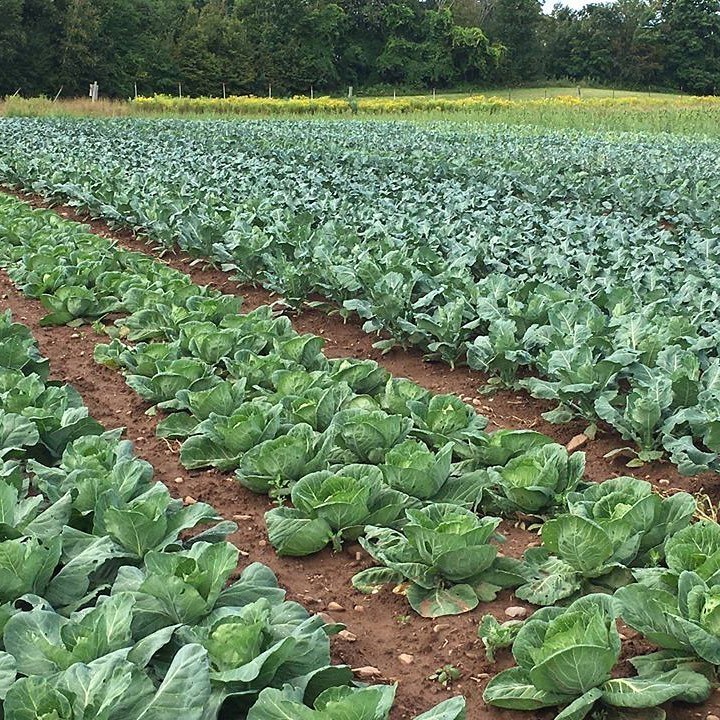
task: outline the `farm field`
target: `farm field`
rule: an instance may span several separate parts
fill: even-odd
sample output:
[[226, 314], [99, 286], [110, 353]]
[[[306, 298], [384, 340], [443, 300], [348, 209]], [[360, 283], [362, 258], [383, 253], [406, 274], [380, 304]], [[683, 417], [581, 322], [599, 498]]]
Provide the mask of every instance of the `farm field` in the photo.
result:
[[582, 418], [590, 435], [609, 426], [625, 439], [632, 465], [668, 458], [684, 475], [718, 470], [720, 374], [717, 307], [718, 245], [720, 174], [715, 140], [635, 135], [612, 136], [504, 128], [471, 129], [446, 123], [430, 128], [404, 124], [294, 121], [281, 122], [93, 121], [10, 119], [0, 125], [0, 174], [7, 183], [50, 197], [61, 197], [113, 222], [136, 227], [167, 248], [177, 247], [235, 273], [241, 282], [263, 286], [292, 307], [327, 302], [344, 315], [362, 317], [367, 332], [380, 335], [376, 348], [419, 347], [431, 359], [488, 373], [497, 385], [517, 387], [554, 405], [543, 416], [554, 424]]
[[[555, 718], [554, 706], [564, 707], [561, 718], [662, 717], [659, 712], [627, 709], [664, 706], [670, 718], [693, 718], [719, 710], [708, 683], [720, 658], [713, 616], [718, 526], [695, 501], [685, 492], [705, 485], [709, 501], [716, 502], [713, 440], [714, 340], [712, 224], [710, 142], [667, 140], [663, 193], [634, 186], [654, 143], [637, 137], [617, 152], [600, 138], [556, 136], [558, 188], [538, 183], [542, 137], [529, 133], [470, 136], [452, 129], [428, 150], [433, 135], [395, 136], [378, 129], [376, 154], [361, 158], [359, 136], [343, 137], [332, 154], [299, 181], [299, 157], [266, 136], [274, 126], [249, 126], [257, 157], [228, 129], [227, 147], [208, 159], [214, 141], [197, 134], [207, 126], [172, 123], [169, 138], [136, 136], [131, 148], [97, 130], [98, 164], [87, 163], [88, 135], [62, 146], [62, 134], [38, 147], [23, 124], [13, 121], [0, 162], [6, 180], [146, 232], [153, 240], [220, 263], [243, 283], [256, 282], [291, 309], [315, 304], [295, 321], [254, 302], [240, 304], [226, 275], [180, 258], [169, 265], [130, 251], [143, 245], [89, 234], [71, 221], [9, 199], [0, 202], [4, 294], [96, 407], [127, 427], [140, 448], [158, 457], [166, 483], [191, 506], [208, 499], [241, 527], [231, 538], [250, 559], [266, 560], [295, 599], [348, 623], [351, 634], [333, 640], [334, 658], [355, 667], [378, 664], [379, 679], [401, 679], [393, 718], [412, 717], [453, 692], [468, 696], [469, 718]], [[328, 300], [382, 333], [379, 347], [369, 350], [370, 338], [347, 332], [360, 349], [354, 362], [322, 351], [323, 340], [297, 326], [314, 322], [331, 344], [341, 316], [324, 318]], [[491, 664], [476, 630], [485, 612], [505, 622], [507, 608], [540, 608], [515, 640], [515, 671], [507, 648], [518, 628], [483, 621], [483, 638], [499, 659]], [[601, 158], [622, 176], [602, 202], [591, 198], [589, 168]], [[308, 161], [339, 137], [307, 136], [321, 126], [299, 123], [292, 138]], [[521, 162], [477, 178], [497, 147], [518, 149], [530, 166], [535, 165], [525, 176]], [[580, 349], [589, 354], [576, 370], [588, 386], [544, 374]], [[426, 368], [401, 345], [414, 346], [445, 364], [469, 362], [475, 371]], [[585, 453], [568, 451], [563, 444], [590, 424], [600, 429]], [[618, 412], [628, 441], [609, 430], [596, 404], [598, 397]], [[159, 164], [187, 126], [195, 131], [159, 175], [139, 171]], [[476, 388], [493, 374], [509, 387], [484, 396]], [[536, 371], [545, 390], [536, 401], [523, 394]], [[655, 486], [630, 477], [595, 486], [586, 482], [631, 473], [656, 481]], [[407, 366], [438, 393], [402, 379]], [[406, 147], [414, 147], [416, 162], [394, 169]], [[452, 704], [429, 718], [460, 718], [460, 708]], [[511, 328], [517, 347], [501, 345], [497, 330]], [[459, 148], [473, 154], [473, 177], [459, 160]], [[666, 457], [702, 477], [681, 478]], [[429, 676], [446, 665], [447, 691]], [[631, 453], [602, 457], [641, 437]], [[663, 243], [663, 257], [653, 256], [647, 238]], [[569, 140], [579, 145], [562, 175]], [[671, 436], [680, 415], [690, 433]], [[74, 142], [85, 147], [85, 164], [72, 151]], [[707, 185], [696, 187], [691, 174], [704, 172]], [[196, 180], [178, 171], [184, 162], [192, 165]], [[462, 388], [468, 404], [444, 392]], [[230, 157], [238, 183], [228, 188]], [[386, 717], [382, 709], [368, 708], [367, 718]], [[480, 234], [492, 222], [501, 237]], [[508, 242], [524, 227], [524, 245]], [[688, 258], [703, 260], [702, 269], [688, 268]], [[626, 431], [631, 419], [646, 435]], [[610, 241], [623, 228], [624, 246]], [[675, 187], [680, 170], [691, 179]], [[673, 398], [663, 407], [660, 388]], [[508, 538], [497, 545], [496, 527]]]

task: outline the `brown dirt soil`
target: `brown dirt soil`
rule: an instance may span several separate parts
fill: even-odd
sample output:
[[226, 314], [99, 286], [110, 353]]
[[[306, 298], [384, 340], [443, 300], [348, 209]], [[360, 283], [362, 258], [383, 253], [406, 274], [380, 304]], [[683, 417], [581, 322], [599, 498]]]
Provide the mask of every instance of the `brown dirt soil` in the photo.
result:
[[[233, 476], [216, 471], [188, 471], [179, 463], [178, 445], [154, 436], [159, 418], [144, 414], [148, 407], [125, 383], [121, 374], [93, 362], [94, 346], [109, 339], [90, 328], [42, 327], [39, 322], [45, 312], [38, 302], [20, 295], [4, 272], [0, 272], [0, 309], [11, 308], [15, 319], [26, 324], [37, 338], [41, 352], [50, 359], [52, 378], [71, 383], [82, 395], [92, 415], [107, 427], [125, 426], [127, 437], [135, 442], [137, 454], [153, 464], [157, 479], [165, 483], [176, 497], [210, 502], [224, 517], [235, 520], [240, 528], [230, 539], [241, 551], [239, 569], [256, 560], [272, 568], [291, 599], [347, 625], [355, 640], [333, 638], [333, 660], [358, 668], [371, 665], [380, 671], [373, 680], [398, 683], [397, 702], [391, 720], [404, 720], [455, 694], [467, 696], [469, 720], [551, 720], [553, 712], [515, 713], [485, 706], [481, 692], [491, 676], [513, 663], [508, 651], [499, 652], [496, 664], [488, 663], [475, 630], [482, 615], [489, 612], [503, 621], [505, 607], [525, 604], [504, 591], [497, 600], [464, 615], [427, 620], [414, 614], [404, 598], [387, 590], [369, 597], [356, 592], [349, 583], [352, 575], [370, 563], [358, 545], [347, 546], [340, 554], [327, 551], [303, 559], [279, 558], [267, 542], [263, 514], [273, 506], [266, 497], [253, 494], [235, 482]], [[500, 391], [492, 395], [477, 394], [485, 378], [478, 372], [424, 361], [421, 352], [396, 350], [384, 355], [372, 347], [373, 340], [357, 324], [314, 309], [291, 315], [295, 330], [324, 336], [327, 356], [374, 358], [396, 376], [408, 377], [436, 392], [453, 392], [474, 405], [497, 427], [534, 428], [565, 444], [584, 429], [582, 421], [561, 426], [550, 425], [539, 416], [548, 406], [522, 392]], [[612, 432], [604, 432], [581, 449], [587, 453], [587, 478], [596, 481], [631, 473], [655, 483], [661, 492], [684, 490], [709, 493], [715, 503], [718, 498], [718, 477], [711, 475], [683, 479], [668, 463], [657, 463], [632, 471], [602, 455], [626, 444]], [[192, 259], [179, 253], [165, 254], [162, 260], [191, 276], [195, 283], [244, 296], [244, 309], [249, 310], [275, 300], [265, 290], [237, 286], [224, 271], [191, 263]], [[128, 249], [151, 253], [146, 241], [125, 230], [112, 229], [104, 222], [86, 217], [67, 205], [54, 207], [62, 216], [88, 224], [94, 233], [112, 238]], [[537, 536], [505, 520], [500, 529], [507, 537], [503, 553], [518, 557]], [[669, 716], [672, 720], [692, 720], [720, 710], [720, 697], [716, 692], [705, 706], [672, 707]], [[446, 690], [427, 678], [437, 669], [450, 662], [461, 670], [462, 678]], [[647, 645], [629, 637], [622, 657], [630, 657], [646, 649]], [[51, 207], [46, 201], [21, 193], [14, 193], [37, 207]], [[402, 653], [414, 656], [409, 666], [397, 658]], [[344, 610], [326, 611], [330, 602], [338, 603]]]

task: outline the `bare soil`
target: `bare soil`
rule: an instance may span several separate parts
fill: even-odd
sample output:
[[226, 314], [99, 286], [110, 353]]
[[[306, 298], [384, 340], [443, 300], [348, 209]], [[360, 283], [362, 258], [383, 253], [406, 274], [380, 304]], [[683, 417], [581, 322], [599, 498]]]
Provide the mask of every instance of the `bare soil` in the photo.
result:
[[[165, 483], [176, 497], [210, 502], [223, 516], [236, 521], [240, 529], [229, 539], [241, 550], [239, 569], [256, 560], [272, 567], [290, 598], [346, 624], [351, 639], [333, 638], [333, 660], [358, 668], [371, 665], [380, 672], [373, 680], [398, 683], [397, 703], [391, 720], [407, 719], [445, 698], [460, 693], [468, 698], [468, 720], [551, 720], [553, 712], [518, 713], [486, 707], [481, 693], [490, 676], [513, 663], [509, 651], [500, 652], [496, 664], [488, 663], [475, 631], [482, 614], [491, 613], [503, 621], [505, 607], [524, 604], [506, 591], [495, 600], [465, 615], [427, 620], [414, 614], [404, 598], [388, 590], [366, 597], [353, 589], [349, 578], [370, 563], [358, 545], [347, 546], [337, 555], [328, 550], [305, 559], [279, 558], [268, 543], [262, 514], [273, 506], [265, 496], [257, 496], [235, 482], [233, 476], [216, 471], [186, 471], [179, 462], [178, 444], [155, 437], [155, 427], [160, 418], [144, 414], [148, 407], [125, 383], [121, 374], [93, 362], [94, 347], [108, 339], [91, 328], [43, 327], [38, 323], [45, 312], [39, 303], [18, 293], [5, 273], [0, 272], [0, 308], [11, 308], [15, 319], [26, 324], [37, 338], [41, 352], [50, 359], [52, 377], [72, 384], [82, 395], [92, 415], [109, 428], [125, 426], [127, 437], [135, 443], [137, 454], [154, 465], [157, 479]], [[550, 425], [539, 416], [550, 406], [521, 392], [499, 391], [489, 396], [478, 392], [487, 378], [466, 368], [451, 369], [444, 364], [424, 362], [421, 351], [394, 350], [384, 356], [372, 346], [374, 339], [363, 332], [358, 322], [310, 309], [290, 314], [296, 331], [315, 333], [325, 338], [327, 356], [374, 358], [395, 375], [407, 377], [436, 392], [454, 393], [473, 404], [497, 427], [537, 429], [565, 444], [584, 429], [582, 421], [560, 426]], [[633, 471], [603, 455], [627, 444], [607, 428], [581, 449], [587, 453], [587, 478], [596, 481], [619, 475], [633, 474], [653, 482], [661, 492], [706, 492], [715, 503], [719, 500], [720, 480], [713, 475], [684, 478], [668, 463], [654, 463]], [[191, 276], [194, 282], [244, 296], [245, 311], [276, 300], [265, 290], [235, 285], [228, 274], [206, 265], [190, 264], [192, 259], [180, 253], [165, 254], [162, 260]], [[91, 230], [135, 251], [152, 252], [146, 240], [81, 214], [69, 206], [57, 206], [53, 209], [68, 218], [89, 224]], [[537, 536], [506, 520], [500, 529], [508, 538], [502, 552], [517, 558]], [[673, 706], [668, 715], [674, 720], [692, 720], [720, 710], [720, 698], [716, 693], [706, 706]], [[458, 667], [463, 676], [447, 690], [428, 677], [446, 663]], [[624, 646], [623, 659], [647, 650], [649, 645], [630, 635]], [[24, 193], [15, 194], [37, 207], [50, 207], [49, 203]], [[413, 656], [410, 665], [399, 661], [400, 653]], [[337, 603], [344, 609], [328, 612], [328, 603]], [[632, 674], [624, 667], [621, 674]]]

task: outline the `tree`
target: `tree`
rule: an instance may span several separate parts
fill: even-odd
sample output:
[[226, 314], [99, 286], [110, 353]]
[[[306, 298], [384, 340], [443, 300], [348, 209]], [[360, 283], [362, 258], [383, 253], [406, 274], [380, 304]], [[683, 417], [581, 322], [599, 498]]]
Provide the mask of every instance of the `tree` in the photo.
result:
[[101, 26], [101, 15], [99, 6], [90, 0], [70, 0], [65, 14], [60, 41], [60, 74], [66, 94], [81, 95], [87, 92], [87, 83], [95, 81], [97, 74], [92, 71], [99, 67], [99, 33]]
[[543, 19], [541, 2], [537, 0], [495, 0], [483, 27], [491, 41], [500, 44], [506, 49], [499, 70], [497, 78], [499, 82], [517, 83], [538, 78], [544, 76], [543, 59], [540, 30]]
[[22, 24], [22, 18], [23, 0], [0, 0], [0, 17], [4, 18], [0, 26], [0, 65], [3, 69], [0, 79], [0, 95], [10, 94], [20, 89], [24, 78], [21, 72], [21, 65], [24, 59], [20, 51], [24, 40], [24, 32]]
[[720, 3], [716, 0], [664, 0], [660, 10], [661, 19], [659, 28], [663, 52], [665, 76], [670, 83], [690, 92], [701, 94], [715, 93], [720, 85]]

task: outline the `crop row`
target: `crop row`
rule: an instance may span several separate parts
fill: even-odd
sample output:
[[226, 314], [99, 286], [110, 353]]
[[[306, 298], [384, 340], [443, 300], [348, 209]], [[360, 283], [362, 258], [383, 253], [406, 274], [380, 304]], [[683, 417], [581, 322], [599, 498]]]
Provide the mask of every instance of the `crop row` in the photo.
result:
[[296, 306], [317, 293], [365, 319], [365, 330], [384, 334], [377, 346], [418, 345], [434, 359], [464, 363], [558, 405], [545, 418], [560, 423], [576, 417], [610, 425], [637, 447], [635, 464], [667, 455], [686, 474], [720, 468], [720, 375], [717, 285], [720, 175], [715, 142], [677, 138], [605, 137], [494, 128], [473, 131], [447, 125], [426, 130], [409, 125], [289, 122], [78, 121], [16, 119], [0, 125], [0, 178], [48, 196], [61, 196], [108, 219], [143, 229], [155, 240], [209, 258], [247, 282], [260, 283]]
[[[715, 616], [720, 527], [712, 522], [691, 523], [696, 503], [684, 492], [662, 499], [644, 481], [620, 477], [594, 486], [582, 483], [584, 460], [536, 433], [523, 431], [484, 432], [482, 419], [456, 398], [430, 394], [409, 381], [389, 377], [372, 361], [327, 360], [320, 351], [321, 339], [294, 333], [287, 320], [263, 308], [242, 316], [239, 299], [193, 285], [186, 276], [142, 254], [126, 252], [51, 213], [29, 211], [16, 201], [3, 201], [3, 231], [9, 243], [2, 260], [16, 284], [50, 310], [45, 323], [74, 323], [117, 313], [125, 314], [105, 329], [119, 337], [95, 350], [98, 361], [123, 368], [128, 384], [165, 415], [157, 429], [161, 435], [184, 439], [180, 458], [189, 467], [213, 466], [236, 471], [237, 481], [254, 491], [293, 501], [267, 513], [269, 537], [280, 552], [301, 555], [356, 537], [380, 564], [355, 576], [355, 586], [368, 592], [387, 582], [400, 583], [414, 608], [427, 616], [467, 611], [505, 586], [535, 605], [572, 604], [540, 610], [525, 624], [484, 621], [480, 632], [490, 650], [511, 644], [519, 667], [498, 675], [486, 688], [485, 700], [497, 706], [529, 710], [554, 705], [567, 706], [559, 717], [583, 718], [599, 701], [613, 708], [653, 707], [670, 699], [701, 703], [709, 694], [715, 664], [720, 664], [720, 635]], [[556, 517], [543, 523], [541, 547], [528, 549], [522, 561], [497, 555], [497, 518], [476, 515], [479, 509], [512, 516], [516, 511]], [[615, 620], [618, 616], [666, 650], [635, 659], [636, 679], [609, 680], [621, 650]]]
[[[107, 431], [91, 418], [74, 388], [47, 380], [48, 367], [26, 327], [11, 321], [9, 311], [0, 317], [0, 644], [0, 707], [6, 720], [45, 718], [64, 720], [165, 720], [180, 716], [200, 720], [229, 717], [268, 720], [284, 717], [330, 720], [348, 714], [366, 720], [386, 719], [393, 702], [394, 686], [355, 686], [350, 668], [330, 664], [329, 636], [341, 629], [307, 613], [299, 604], [287, 601], [272, 572], [258, 562], [247, 567], [236, 581], [227, 584], [237, 566], [238, 550], [224, 539], [236, 526], [218, 517], [210, 505], [173, 500], [163, 484], [152, 481], [153, 468], [133, 454], [131, 443], [121, 439], [121, 430]], [[458, 697], [421, 716], [425, 720], [457, 720], [464, 717], [464, 702]]]

